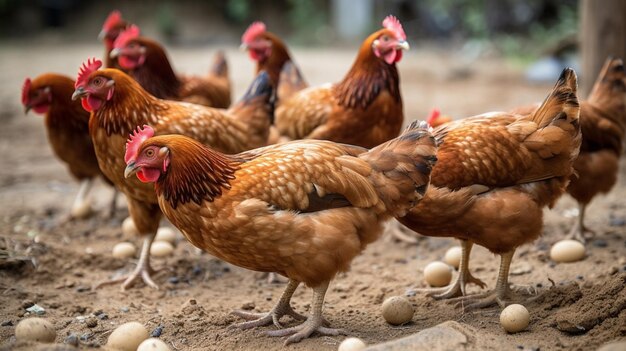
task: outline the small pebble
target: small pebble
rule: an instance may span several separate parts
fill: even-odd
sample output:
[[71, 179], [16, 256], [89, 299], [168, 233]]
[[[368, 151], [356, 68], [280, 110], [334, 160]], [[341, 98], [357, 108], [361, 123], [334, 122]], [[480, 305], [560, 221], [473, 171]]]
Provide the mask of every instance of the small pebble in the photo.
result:
[[163, 331], [164, 326], [160, 325], [159, 324], [151, 333], [151, 337], [160, 337]]
[[0, 324], [0, 326], [13, 326], [13, 322], [10, 320], [6, 320], [4, 321]]
[[179, 282], [179, 278], [174, 276], [169, 278], [168, 277], [168, 282], [172, 284], [178, 284]]
[[102, 320], [106, 320], [108, 319], [108, 315], [105, 313], [100, 313], [102, 314], [98, 314], [97, 317], [98, 319]]
[[92, 317], [91, 317], [86, 320], [86, 326], [90, 328], [93, 328], [97, 326], [98, 324], [98, 320], [96, 318]]
[[125, 307], [121, 307], [120, 310], [121, 312], [125, 312], [125, 313], [130, 311], [129, 307], [123, 306]]
[[594, 246], [597, 247], [604, 248], [608, 246], [608, 242], [607, 244], [606, 240], [601, 239], [597, 239], [592, 242], [593, 247]]
[[610, 219], [610, 226], [617, 227], [625, 226], [626, 224], [626, 219], [624, 218], [618, 218], [614, 217]]
[[36, 304], [35, 304], [25, 310], [29, 312], [38, 315], [44, 315], [46, 311], [45, 310], [44, 308]]
[[91, 333], [85, 333], [81, 335], [80, 338], [81, 341], [86, 341], [92, 337], [94, 335]]
[[67, 344], [78, 347], [77, 346], [79, 345], [79, 338], [78, 336], [74, 334], [71, 334], [65, 338], [64, 343]]

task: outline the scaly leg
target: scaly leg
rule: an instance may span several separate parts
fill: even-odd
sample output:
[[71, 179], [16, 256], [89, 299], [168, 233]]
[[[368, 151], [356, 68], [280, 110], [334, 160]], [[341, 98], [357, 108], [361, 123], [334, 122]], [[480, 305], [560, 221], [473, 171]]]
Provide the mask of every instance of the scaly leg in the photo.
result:
[[308, 337], [315, 332], [317, 332], [322, 335], [329, 336], [345, 335], [344, 330], [324, 327], [324, 319], [322, 316], [322, 312], [325, 294], [328, 288], [329, 282], [327, 281], [314, 288], [313, 287], [314, 292], [311, 306], [312, 306], [310, 314], [306, 321], [299, 325], [294, 327], [270, 331], [265, 332], [266, 335], [276, 337], [291, 335], [285, 342], [285, 346], [292, 343], [296, 343]]
[[139, 277], [149, 286], [158, 290], [158, 285], [152, 280], [151, 275], [156, 272], [150, 265], [150, 249], [151, 245], [157, 233], [151, 233], [145, 237], [142, 248], [139, 260], [136, 267], [133, 272], [126, 277], [124, 277], [100, 283], [96, 287], [96, 289], [102, 286], [123, 282], [121, 286], [122, 291], [131, 286]]
[[109, 210], [107, 216], [108, 219], [113, 219], [115, 216], [118, 193], [117, 189], [113, 187], [113, 194], [112, 198], [110, 202]]
[[239, 323], [232, 326], [233, 328], [246, 329], [273, 324], [279, 328], [283, 328], [279, 321], [283, 316], [287, 315], [296, 320], [304, 320], [307, 318], [294, 311], [290, 305], [290, 301], [300, 282], [290, 279], [286, 288], [282, 294], [279, 301], [269, 313], [255, 313], [237, 310], [230, 313], [247, 320], [247, 322]]
[[506, 300], [510, 298], [511, 291], [508, 282], [508, 278], [510, 266], [515, 250], [515, 249], [501, 255], [501, 263], [495, 290], [485, 293], [462, 297], [455, 299], [461, 306], [467, 301], [471, 301], [472, 303], [464, 307], [465, 310], [471, 310], [490, 306], [496, 303], [503, 309], [506, 305]]
[[439, 288], [435, 288], [415, 289], [414, 292], [424, 292], [436, 299], [447, 299], [460, 296], [465, 296], [466, 294], [465, 286], [469, 283], [474, 283], [484, 289], [487, 285], [481, 280], [473, 276], [469, 271], [469, 259], [473, 243], [473, 242], [466, 240], [460, 240], [462, 250], [462, 254], [459, 266], [459, 273], [455, 282], [445, 287]]
[[568, 235], [567, 238], [577, 240], [583, 243], [587, 242], [584, 233], [589, 233], [595, 236], [595, 232], [584, 225], [584, 220], [586, 208], [586, 204], [579, 203], [579, 213], [578, 218], [575, 225], [573, 226]]

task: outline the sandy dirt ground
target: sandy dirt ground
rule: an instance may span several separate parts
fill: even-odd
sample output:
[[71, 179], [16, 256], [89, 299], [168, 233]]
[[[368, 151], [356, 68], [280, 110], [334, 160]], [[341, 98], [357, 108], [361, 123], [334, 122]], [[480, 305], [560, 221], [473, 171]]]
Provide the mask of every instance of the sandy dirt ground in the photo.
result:
[[[284, 285], [267, 283], [259, 274], [235, 267], [199, 252], [180, 236], [173, 256], [155, 259], [155, 266], [167, 268], [155, 277], [161, 288], [157, 291], [140, 284], [123, 293], [116, 285], [94, 290], [92, 284], [131, 271], [135, 261], [116, 260], [111, 254], [112, 245], [124, 240], [141, 244], [137, 238], [123, 236], [119, 223], [128, 215], [123, 198], [113, 221], [98, 214], [89, 219], [61, 225], [56, 223], [68, 210], [78, 187], [48, 147], [41, 117], [34, 114], [24, 116], [18, 99], [23, 78], [49, 71], [75, 75], [81, 62], [89, 56], [101, 56], [101, 46], [0, 46], [0, 340], [0, 350], [33, 350], [33, 345], [15, 344], [14, 331], [16, 323], [29, 315], [24, 309], [35, 303], [46, 309], [44, 317], [52, 322], [57, 331], [56, 343], [62, 343], [70, 333], [79, 336], [82, 349], [103, 346], [114, 328], [124, 322], [139, 321], [151, 332], [160, 328], [160, 338], [174, 350], [282, 350], [284, 339], [261, 336], [260, 331], [274, 327], [243, 331], [227, 328], [239, 320], [228, 312], [243, 308], [266, 311], [277, 301]], [[598, 232], [597, 238], [587, 244], [587, 257], [581, 262], [555, 265], [547, 256], [551, 244], [561, 239], [574, 219], [575, 201], [565, 196], [553, 210], [547, 211], [543, 237], [519, 249], [513, 261], [511, 283], [536, 287], [537, 297], [526, 305], [531, 315], [530, 327], [524, 332], [508, 335], [500, 328], [498, 307], [465, 314], [459, 307], [418, 294], [409, 298], [417, 311], [411, 323], [397, 327], [385, 324], [379, 306], [389, 296], [404, 294], [411, 287], [424, 287], [422, 268], [431, 261], [441, 259], [447, 248], [455, 244], [454, 240], [423, 238], [415, 245], [397, 242], [386, 235], [355, 259], [349, 272], [338, 276], [330, 285], [324, 312], [332, 326], [344, 328], [349, 334], [374, 344], [405, 336], [452, 319], [472, 331], [468, 349], [591, 350], [611, 340], [626, 338], [626, 200], [626, 169], [623, 161], [618, 185], [609, 195], [597, 198], [588, 211], [588, 224]], [[522, 73], [502, 60], [488, 57], [468, 63], [455, 50], [413, 48], [399, 65], [407, 121], [425, 117], [433, 105], [451, 115], [461, 117], [494, 110], [503, 110], [542, 99], [552, 85], [531, 85], [524, 81]], [[315, 84], [339, 80], [351, 65], [355, 50], [345, 48], [334, 50], [295, 49], [294, 54], [309, 82]], [[206, 71], [215, 47], [170, 50], [172, 58], [180, 72], [199, 73]], [[253, 78], [253, 65], [242, 52], [226, 50], [237, 98]], [[472, 254], [471, 270], [493, 289], [500, 259], [477, 246]], [[335, 350], [344, 337], [315, 337], [287, 347], [292, 350]], [[305, 313], [310, 307], [311, 290], [300, 287], [292, 300], [295, 310]], [[94, 206], [104, 211], [112, 191], [100, 182], [93, 193]], [[568, 324], [585, 326], [589, 331], [571, 334], [556, 328]], [[471, 294], [480, 290], [470, 285]]]

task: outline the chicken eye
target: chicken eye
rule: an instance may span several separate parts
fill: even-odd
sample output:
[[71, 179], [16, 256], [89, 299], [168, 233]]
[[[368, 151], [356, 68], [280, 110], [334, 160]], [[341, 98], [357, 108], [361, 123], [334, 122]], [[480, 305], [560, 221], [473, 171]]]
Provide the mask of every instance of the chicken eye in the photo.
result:
[[389, 36], [385, 35], [383, 35], [381, 39], [383, 40], [381, 41], [388, 42], [390, 40]]
[[92, 84], [96, 86], [100, 86], [104, 83], [104, 79], [100, 77], [95, 77], [97, 78], [93, 79]]
[[148, 157], [153, 157], [155, 153], [153, 149], [148, 149], [145, 151], [145, 155]]

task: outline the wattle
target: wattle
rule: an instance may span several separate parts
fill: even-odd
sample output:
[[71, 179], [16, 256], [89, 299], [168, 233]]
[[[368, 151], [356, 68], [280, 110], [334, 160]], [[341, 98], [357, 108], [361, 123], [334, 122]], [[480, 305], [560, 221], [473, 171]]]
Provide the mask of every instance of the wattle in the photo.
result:
[[81, 99], [81, 103], [83, 107], [86, 111], [91, 112], [100, 108], [102, 104], [102, 100], [101, 100], [90, 95], [86, 98]]
[[154, 182], [155, 182], [159, 179], [160, 175], [160, 170], [152, 168], [142, 168], [136, 173], [139, 180], [145, 183]]
[[122, 68], [130, 70], [130, 69], [134, 69], [138, 64], [137, 60], [131, 59], [130, 57], [126, 56], [120, 56], [118, 59], [118, 63]]
[[37, 113], [39, 114], [43, 114], [47, 112], [49, 108], [49, 105], [45, 104], [41, 104], [41, 105], [34, 106], [32, 109]]

